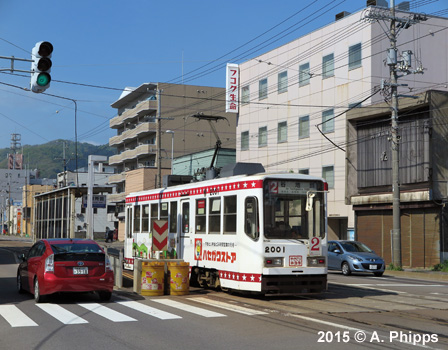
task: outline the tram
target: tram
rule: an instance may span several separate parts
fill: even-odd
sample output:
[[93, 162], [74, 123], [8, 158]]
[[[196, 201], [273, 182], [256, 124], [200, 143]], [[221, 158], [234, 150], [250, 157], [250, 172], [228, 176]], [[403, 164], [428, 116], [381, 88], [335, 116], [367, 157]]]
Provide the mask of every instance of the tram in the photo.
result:
[[327, 289], [327, 226], [326, 203], [327, 183], [321, 178], [306, 175], [287, 173], [260, 173], [230, 176], [169, 187], [132, 193], [126, 196], [125, 269], [133, 269], [135, 260], [153, 257], [152, 246], [153, 224], [156, 219], [167, 221], [168, 239], [166, 255], [187, 261], [190, 266], [190, 284], [205, 287], [219, 287], [224, 290], [233, 290], [260, 293], [266, 295], [294, 295], [319, 293]]

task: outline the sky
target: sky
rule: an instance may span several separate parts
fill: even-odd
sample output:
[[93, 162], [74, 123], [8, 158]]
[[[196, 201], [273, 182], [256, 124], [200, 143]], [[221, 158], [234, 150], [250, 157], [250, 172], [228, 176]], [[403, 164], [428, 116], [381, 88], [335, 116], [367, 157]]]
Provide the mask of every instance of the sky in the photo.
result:
[[[345, 11], [353, 13], [365, 8], [366, 0], [280, 0], [275, 2], [264, 0], [189, 0], [156, 1], [150, 0], [84, 0], [72, 1], [50, 0], [0, 0], [0, 56], [30, 59], [32, 49], [38, 41], [50, 41], [54, 47], [52, 58], [51, 85], [43, 95], [24, 90], [29, 87], [29, 73], [4, 71], [11, 67], [11, 60], [0, 58], [0, 148], [10, 148], [11, 134], [21, 134], [21, 146], [42, 144], [58, 139], [75, 140], [75, 99], [77, 141], [105, 145], [116, 132], [109, 128], [109, 120], [117, 114], [110, 105], [117, 100], [125, 87], [137, 87], [146, 82], [160, 82], [225, 87], [225, 63], [242, 63], [334, 21], [335, 14]], [[411, 11], [448, 16], [448, 0], [410, 0]], [[30, 71], [30, 62], [15, 61], [14, 69]]]

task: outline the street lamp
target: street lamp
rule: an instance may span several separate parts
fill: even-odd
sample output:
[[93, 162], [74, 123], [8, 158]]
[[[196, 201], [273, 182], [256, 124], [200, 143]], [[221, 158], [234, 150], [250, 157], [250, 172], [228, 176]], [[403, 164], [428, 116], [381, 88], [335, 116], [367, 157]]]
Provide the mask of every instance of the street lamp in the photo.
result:
[[171, 174], [173, 174], [173, 160], [174, 144], [174, 133], [176, 133], [172, 130], [166, 130], [165, 133], [167, 134], [171, 134], [172, 138], [171, 156]]

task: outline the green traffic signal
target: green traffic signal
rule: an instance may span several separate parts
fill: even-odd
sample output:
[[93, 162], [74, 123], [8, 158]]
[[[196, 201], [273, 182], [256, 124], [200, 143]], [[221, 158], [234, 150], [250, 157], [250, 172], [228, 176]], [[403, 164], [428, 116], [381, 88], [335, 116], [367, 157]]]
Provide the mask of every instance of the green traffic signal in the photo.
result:
[[47, 85], [49, 84], [51, 80], [51, 76], [47, 73], [39, 73], [37, 78], [36, 81], [37, 85], [42, 87]]

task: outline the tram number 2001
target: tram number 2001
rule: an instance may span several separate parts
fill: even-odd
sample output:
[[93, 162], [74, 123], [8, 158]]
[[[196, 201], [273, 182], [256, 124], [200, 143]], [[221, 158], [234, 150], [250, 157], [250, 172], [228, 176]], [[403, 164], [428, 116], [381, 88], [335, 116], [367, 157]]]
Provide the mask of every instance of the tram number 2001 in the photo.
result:
[[285, 247], [275, 246], [266, 246], [265, 249], [265, 253], [281, 253], [281, 252], [285, 253]]

